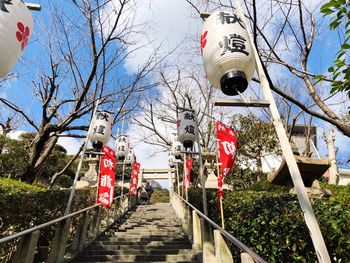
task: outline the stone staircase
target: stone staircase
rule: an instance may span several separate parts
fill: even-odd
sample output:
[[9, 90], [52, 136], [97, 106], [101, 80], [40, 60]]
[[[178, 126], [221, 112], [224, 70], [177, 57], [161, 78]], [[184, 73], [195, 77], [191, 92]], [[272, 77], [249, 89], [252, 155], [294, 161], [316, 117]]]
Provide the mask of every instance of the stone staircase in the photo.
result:
[[124, 223], [114, 225], [91, 244], [74, 259], [70, 262], [152, 262], [196, 262], [196, 254], [189, 239], [183, 232], [180, 221], [177, 218], [170, 204], [164, 203], [158, 203], [150, 205], [139, 205], [136, 209]]

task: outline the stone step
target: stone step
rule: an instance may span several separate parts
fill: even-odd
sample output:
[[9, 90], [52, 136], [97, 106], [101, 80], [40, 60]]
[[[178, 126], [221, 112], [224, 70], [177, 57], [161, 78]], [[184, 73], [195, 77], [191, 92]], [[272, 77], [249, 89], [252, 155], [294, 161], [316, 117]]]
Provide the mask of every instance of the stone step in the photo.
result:
[[176, 255], [183, 254], [192, 253], [192, 249], [177, 249], [171, 248], [161, 249], [155, 248], [157, 249], [150, 249], [146, 247], [145, 247], [141, 249], [131, 249], [131, 248], [124, 250], [101, 250], [93, 248], [94, 249], [89, 249], [85, 255], [136, 255], [134, 256], [139, 255], [139, 256], [146, 255]]
[[175, 241], [185, 242], [188, 241], [188, 238], [184, 236], [182, 237], [163, 236], [145, 237], [136, 236], [134, 237], [108, 237], [104, 236], [99, 239], [101, 241], [128, 242], [138, 242], [142, 241], [146, 242], [157, 241], [166, 241], [170, 242]]
[[121, 261], [126, 262], [139, 262], [148, 261], [155, 262], [153, 261], [168, 262], [191, 261], [195, 258], [194, 257], [193, 253], [185, 253], [187, 254], [169, 255], [161, 255], [157, 254], [149, 255], [87, 255], [78, 257], [76, 261], [74, 262], [87, 262], [106, 261], [106, 260], [110, 261], [121, 262]]
[[143, 249], [147, 249], [152, 250], [156, 249], [160, 250], [175, 249], [181, 250], [179, 249], [190, 249], [192, 248], [192, 244], [188, 242], [184, 243], [180, 242], [175, 244], [172, 243], [168, 244], [164, 242], [150, 242], [152, 243], [147, 243], [141, 244], [135, 243], [124, 245], [117, 244], [113, 244], [97, 243], [88, 248], [90, 249], [97, 250], [114, 250]]
[[136, 243], [132, 241], [117, 241], [103, 240], [105, 241], [100, 240], [98, 241], [94, 241], [92, 244], [92, 246], [96, 245], [103, 246], [107, 245], [116, 246], [128, 246], [130, 247], [134, 245], [137, 246], [141, 245], [144, 246], [148, 245], [151, 246], [173, 246], [186, 245], [190, 245], [192, 244], [188, 241], [190, 240], [170, 241], [140, 241]]
[[146, 233], [148, 232], [137, 234], [139, 233], [121, 232], [115, 232], [111, 233], [105, 233], [104, 237], [109, 237], [128, 238], [138, 238], [136, 237], [143, 238], [154, 238], [173, 237], [183, 238], [187, 237], [185, 234], [181, 233], [176, 234], [162, 233], [161, 232], [157, 234], [151, 233]]

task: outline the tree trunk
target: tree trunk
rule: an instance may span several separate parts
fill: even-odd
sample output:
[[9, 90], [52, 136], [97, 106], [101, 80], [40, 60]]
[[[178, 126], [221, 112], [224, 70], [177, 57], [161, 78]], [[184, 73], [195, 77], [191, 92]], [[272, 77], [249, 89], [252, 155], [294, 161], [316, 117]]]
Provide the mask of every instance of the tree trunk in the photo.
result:
[[261, 181], [261, 180], [263, 176], [262, 164], [262, 160], [260, 155], [259, 154], [256, 158], [257, 162], [257, 180], [258, 182]]
[[52, 151], [59, 137], [55, 136], [50, 138], [50, 132], [48, 128], [44, 128], [38, 132], [33, 141], [30, 147], [30, 152], [29, 163], [21, 177], [21, 181], [23, 181], [32, 184], [36, 179], [42, 165], [46, 160]]

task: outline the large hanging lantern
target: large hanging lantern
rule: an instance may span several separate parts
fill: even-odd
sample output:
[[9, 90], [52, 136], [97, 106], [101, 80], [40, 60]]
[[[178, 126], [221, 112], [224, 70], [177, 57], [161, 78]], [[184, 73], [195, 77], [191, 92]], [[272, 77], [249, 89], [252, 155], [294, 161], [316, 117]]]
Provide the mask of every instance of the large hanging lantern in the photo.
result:
[[208, 79], [214, 87], [221, 89], [224, 94], [231, 96], [244, 92], [248, 86], [248, 82], [252, 79], [255, 69], [255, 65], [254, 54], [252, 46], [246, 26], [235, 9], [234, 13], [222, 12], [218, 11], [211, 14], [204, 23], [201, 38], [201, 48], [204, 66]]
[[103, 147], [102, 146], [107, 144], [110, 138], [112, 130], [112, 121], [113, 119], [111, 115], [108, 111], [97, 110], [95, 115], [92, 121], [89, 137], [92, 144], [94, 148], [99, 150]]
[[189, 110], [185, 110], [183, 111], [178, 113], [177, 125], [177, 129], [178, 139], [183, 145], [186, 148], [191, 148], [196, 139], [196, 132], [197, 132], [196, 128], [196, 124], [194, 112]]
[[116, 143], [116, 148], [118, 160], [124, 160], [127, 156], [129, 152], [129, 138], [125, 135], [121, 135], [117, 138]]
[[125, 163], [127, 166], [131, 166], [136, 160], [136, 158], [133, 150], [131, 149], [129, 149], [127, 156], [125, 158]]
[[172, 155], [176, 158], [174, 159], [181, 159], [181, 152], [183, 149], [182, 150], [182, 145], [179, 141], [175, 141], [172, 143], [172, 147], [171, 151]]
[[32, 15], [24, 3], [20, 0], [0, 0], [0, 78], [7, 74], [16, 63], [28, 42], [33, 29], [33, 22]]

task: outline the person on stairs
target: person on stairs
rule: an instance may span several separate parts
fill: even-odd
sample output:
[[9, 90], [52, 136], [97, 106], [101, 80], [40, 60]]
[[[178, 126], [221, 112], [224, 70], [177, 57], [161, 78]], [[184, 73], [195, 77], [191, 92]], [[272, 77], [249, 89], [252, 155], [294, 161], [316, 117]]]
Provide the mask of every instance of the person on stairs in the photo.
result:
[[148, 202], [150, 203], [152, 192], [153, 194], [153, 188], [148, 180], [146, 183], [145, 189], [148, 195]]

